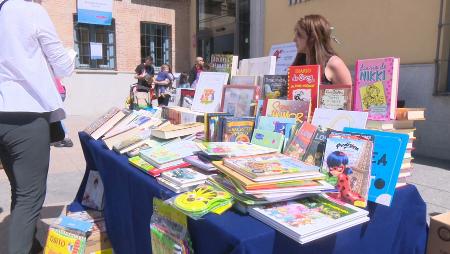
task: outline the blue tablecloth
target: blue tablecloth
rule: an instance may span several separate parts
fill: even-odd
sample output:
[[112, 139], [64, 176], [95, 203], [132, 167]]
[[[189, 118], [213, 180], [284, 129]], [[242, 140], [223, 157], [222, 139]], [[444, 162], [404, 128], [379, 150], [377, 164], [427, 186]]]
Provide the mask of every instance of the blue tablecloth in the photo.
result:
[[[370, 222], [363, 225], [353, 227], [327, 237], [302, 245], [294, 241], [261, 222], [247, 215], [243, 215], [231, 210], [221, 215], [208, 214], [203, 219], [196, 221], [190, 219], [188, 225], [195, 253], [256, 253], [260, 254], [269, 253], [318, 253], [322, 254], [333, 253], [356, 253], [360, 254], [379, 253], [385, 254], [402, 253], [408, 254], [425, 253], [428, 227], [426, 221], [426, 206], [414, 185], [408, 185], [397, 190], [391, 207], [386, 207], [369, 202]], [[156, 197], [164, 199], [171, 197], [176, 194], [158, 184], [155, 179], [128, 164], [127, 157], [119, 155], [107, 149], [103, 142], [94, 140], [81, 131], [79, 135], [86, 161], [86, 173], [77, 195], [78, 202], [83, 192], [89, 170], [98, 170], [104, 183], [105, 191], [105, 201], [104, 214], [106, 222], [107, 232], [116, 253], [123, 254], [138, 254], [151, 253], [149, 226], [150, 218], [152, 214], [152, 198]]]

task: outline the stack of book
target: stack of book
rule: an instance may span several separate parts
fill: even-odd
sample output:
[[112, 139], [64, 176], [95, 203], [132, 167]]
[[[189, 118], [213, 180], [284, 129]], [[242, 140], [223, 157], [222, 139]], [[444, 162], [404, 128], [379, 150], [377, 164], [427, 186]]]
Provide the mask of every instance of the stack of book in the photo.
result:
[[425, 121], [425, 108], [396, 108], [395, 120], [377, 121], [369, 120], [367, 124], [367, 128], [389, 132], [397, 133], [401, 133], [409, 135], [409, 141], [407, 145], [407, 149], [404, 156], [403, 161], [398, 179], [397, 187], [403, 186], [407, 184], [407, 179], [411, 176], [413, 168], [413, 159], [412, 153], [415, 149], [414, 142], [416, 140], [415, 133], [415, 121]]
[[157, 178], [157, 182], [176, 193], [184, 192], [193, 190], [197, 185], [205, 183], [206, 179], [207, 179], [207, 175], [201, 173], [190, 168], [181, 168], [169, 171], [161, 173], [161, 176]]

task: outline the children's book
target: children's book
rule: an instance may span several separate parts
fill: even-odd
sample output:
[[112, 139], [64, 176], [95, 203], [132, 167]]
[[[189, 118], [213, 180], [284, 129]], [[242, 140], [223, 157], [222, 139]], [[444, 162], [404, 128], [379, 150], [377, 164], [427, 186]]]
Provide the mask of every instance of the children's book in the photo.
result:
[[356, 63], [355, 77], [354, 109], [358, 111], [364, 111], [369, 113], [368, 119], [373, 120], [384, 120], [395, 119], [396, 108], [397, 106], [399, 73], [400, 65], [400, 58], [388, 57], [386, 58], [369, 59], [359, 60]]
[[193, 155], [193, 153], [199, 150], [199, 149], [194, 141], [182, 141], [178, 142], [173, 142], [163, 146], [156, 147], [141, 151], [139, 156], [154, 166], [158, 168], [163, 168], [165, 164], [175, 161], [178, 161], [185, 157]]
[[243, 142], [205, 142], [201, 143], [197, 143], [198, 147], [204, 152], [209, 155], [230, 156], [242, 156], [263, 154], [272, 153], [276, 152], [276, 149], [269, 148], [249, 143]]
[[204, 119], [204, 123], [205, 135], [206, 141], [214, 142], [218, 142], [220, 137], [219, 133], [221, 134], [219, 127], [220, 118], [225, 117], [231, 117], [234, 115], [233, 114], [221, 112], [217, 112], [213, 113], [205, 113]]
[[286, 146], [286, 148], [283, 153], [286, 155], [299, 160], [302, 160], [305, 153], [308, 147], [312, 140], [317, 129], [317, 127], [308, 123], [309, 122], [303, 122], [301, 125], [293, 135], [293, 136], [289, 142]]
[[221, 111], [229, 113], [236, 117], [245, 116], [252, 116], [253, 113], [251, 107], [252, 103], [256, 100], [257, 94], [257, 87], [252, 85], [228, 85], [224, 87]]
[[216, 169], [213, 164], [209, 161], [199, 157], [200, 156], [195, 155], [191, 155], [193, 156], [189, 156], [182, 159], [187, 162], [193, 166], [202, 170], [207, 171], [213, 171]]
[[288, 100], [311, 101], [311, 116], [314, 112], [318, 105], [318, 92], [320, 81], [321, 74], [320, 65], [305, 65], [301, 66], [290, 66], [288, 69]]
[[356, 206], [364, 207], [367, 205], [368, 191], [370, 183], [373, 143], [369, 140], [360, 135], [351, 136], [351, 134], [345, 133], [340, 133], [335, 136], [330, 135], [327, 141], [322, 166], [322, 172], [329, 175], [328, 180], [331, 184], [335, 183], [338, 189], [338, 193], [332, 195], [333, 197]]
[[86, 236], [81, 234], [77, 234], [69, 231], [62, 228], [50, 227], [47, 238], [44, 251], [45, 254], [60, 253], [81, 254], [85, 253], [86, 243]]
[[161, 177], [180, 186], [196, 183], [201, 184], [199, 183], [204, 183], [207, 177], [207, 176], [196, 171], [190, 168], [186, 167], [164, 172], [161, 175]]
[[271, 131], [259, 129], [255, 129], [253, 132], [253, 135], [250, 143], [258, 145], [275, 149], [279, 152], [282, 150], [284, 142], [284, 136], [283, 134]]
[[301, 122], [305, 121], [309, 118], [311, 105], [309, 101], [282, 100], [280, 99], [266, 99], [264, 102], [262, 116], [267, 116], [285, 118], [295, 118], [297, 122]]
[[318, 108], [332, 109], [337, 110], [345, 110], [352, 111], [352, 100], [353, 102], [352, 93], [352, 85], [328, 85], [319, 85]]
[[309, 175], [313, 177], [318, 176], [318, 167], [306, 164], [300, 161], [285, 155], [278, 153], [273, 154], [252, 156], [244, 157], [224, 158], [224, 165], [257, 182], [270, 180], [291, 178]]
[[344, 131], [359, 134], [369, 134], [374, 136], [374, 145], [372, 161], [371, 176], [371, 181], [369, 191], [369, 200], [383, 205], [390, 206], [393, 198], [397, 181], [403, 161], [409, 137], [407, 134], [393, 133], [373, 130], [369, 130], [350, 128], [344, 128]]
[[255, 117], [225, 117], [220, 119], [219, 128], [220, 133], [222, 133], [220, 137], [219, 141], [228, 142], [235, 142], [239, 141], [244, 142], [250, 142], [252, 135], [254, 127], [255, 121]]
[[303, 161], [308, 164], [315, 165], [320, 167], [322, 166], [323, 156], [325, 149], [327, 139], [330, 133], [330, 129], [319, 127], [318, 127], [315, 134], [304, 155], [302, 161]]
[[157, 168], [152, 165], [140, 157], [138, 156], [134, 156], [136, 157], [129, 158], [129, 163], [146, 173], [154, 177], [160, 176], [159, 175], [163, 172], [173, 170], [178, 168], [191, 166], [190, 165], [190, 164], [185, 162], [182, 160], [178, 160], [170, 162], [165, 164], [159, 168]]
[[104, 188], [102, 180], [98, 171], [94, 170], [90, 170], [83, 197], [81, 204], [84, 206], [97, 210], [103, 210], [104, 200]]
[[287, 97], [287, 83], [288, 85], [287, 75], [264, 75], [263, 79], [264, 93], [264, 98], [271, 99], [286, 99]]
[[193, 189], [199, 185], [200, 184], [195, 183], [193, 184], [189, 184], [181, 187], [174, 183], [168, 180], [161, 177], [158, 177], [157, 180], [158, 183], [163, 186], [176, 193], [180, 193], [193, 190]]
[[221, 105], [223, 90], [224, 85], [227, 84], [229, 75], [228, 73], [220, 72], [201, 72], [196, 88], [195, 93], [192, 104], [192, 110], [195, 111], [207, 113], [214, 112], [219, 112]]
[[335, 130], [342, 131], [344, 127], [365, 128], [366, 126], [368, 114], [367, 112], [363, 112], [340, 110], [336, 110], [321, 108], [316, 109], [316, 110], [311, 123], [316, 126], [320, 126], [325, 128], [329, 128]]
[[230, 77], [234, 75], [236, 75], [238, 64], [238, 56], [233, 55], [229, 54], [213, 54], [211, 55], [210, 64], [211, 70], [217, 72], [223, 72], [228, 73]]
[[304, 198], [294, 201], [282, 202], [277, 204], [273, 204], [255, 207], [249, 209], [250, 215], [258, 219], [298, 242], [303, 244], [313, 240], [339, 231], [352, 226], [363, 223], [369, 220], [367, 211], [348, 204], [341, 203], [329, 198], [322, 194]]

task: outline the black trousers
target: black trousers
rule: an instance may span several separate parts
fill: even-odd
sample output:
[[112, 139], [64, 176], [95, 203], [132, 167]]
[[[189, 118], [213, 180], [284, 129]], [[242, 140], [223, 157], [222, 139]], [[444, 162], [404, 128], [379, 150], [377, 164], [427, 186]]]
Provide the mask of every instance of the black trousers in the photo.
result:
[[8, 238], [9, 248], [9, 253], [29, 254], [34, 240], [36, 229], [36, 225], [44, 202], [46, 191], [46, 185], [49, 163], [50, 150], [49, 139], [49, 123], [43, 114], [35, 113], [10, 113], [0, 112], [0, 158], [11, 185], [11, 218]]

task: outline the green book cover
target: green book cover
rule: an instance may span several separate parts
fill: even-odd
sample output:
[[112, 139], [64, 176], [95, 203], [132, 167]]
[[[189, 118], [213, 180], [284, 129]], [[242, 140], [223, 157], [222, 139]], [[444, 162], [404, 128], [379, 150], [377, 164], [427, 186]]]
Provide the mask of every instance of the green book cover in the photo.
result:
[[251, 143], [265, 147], [277, 149], [278, 152], [281, 152], [284, 142], [284, 135], [280, 133], [259, 129], [255, 129], [252, 136]]
[[147, 162], [139, 156], [136, 156], [129, 158], [129, 163], [138, 168], [145, 171], [146, 172], [150, 171], [154, 169], [154, 166], [153, 166]]

